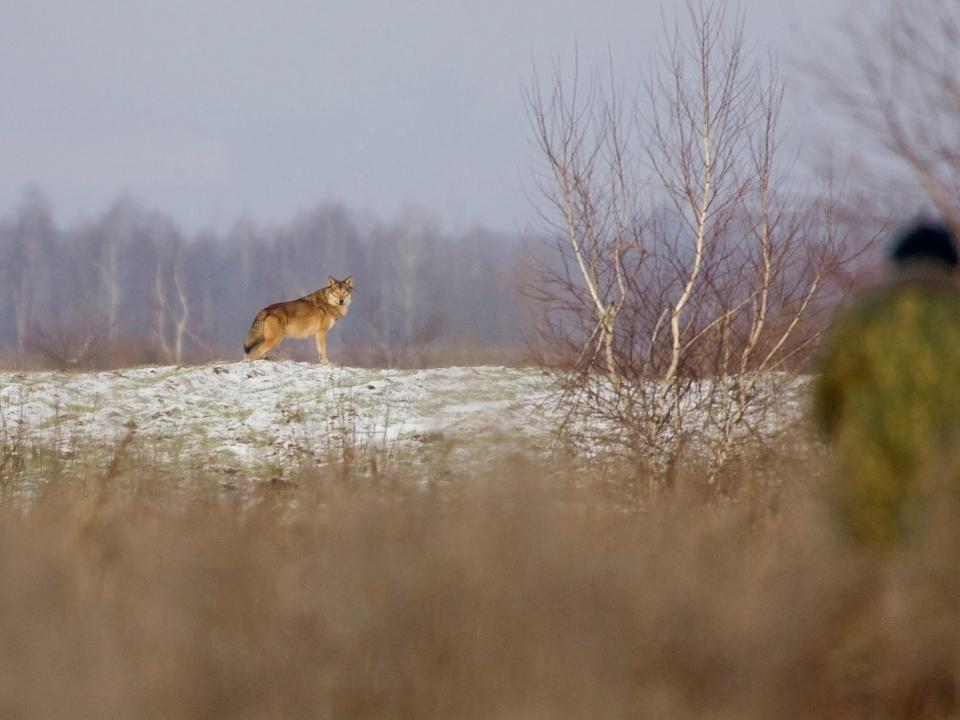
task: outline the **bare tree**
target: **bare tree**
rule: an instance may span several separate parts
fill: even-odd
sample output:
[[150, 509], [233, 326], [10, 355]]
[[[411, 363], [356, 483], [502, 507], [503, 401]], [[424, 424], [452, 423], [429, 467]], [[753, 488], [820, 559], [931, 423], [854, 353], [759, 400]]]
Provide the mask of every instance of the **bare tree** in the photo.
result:
[[127, 249], [135, 242], [142, 213], [133, 200], [128, 197], [123, 197], [113, 204], [101, 222], [96, 223], [91, 229], [91, 243], [95, 248], [94, 261], [103, 301], [96, 304], [103, 308], [102, 316], [105, 329], [102, 334], [109, 347], [116, 340], [124, 322], [122, 309], [126, 298], [126, 267], [124, 261]]
[[960, 83], [956, 71], [956, 60], [960, 53], [960, 7], [952, 0], [885, 0], [881, 2], [859, 3], [847, 19], [844, 30], [849, 51], [853, 53], [853, 74], [842, 75], [835, 67], [816, 67], [817, 75], [849, 113], [853, 134], [851, 141], [868, 160], [868, 171], [877, 182], [872, 189], [890, 206], [914, 213], [925, 207], [933, 209], [960, 232], [960, 151], [956, 142], [960, 134]]
[[154, 281], [153, 311], [154, 317], [154, 334], [155, 340], [165, 360], [169, 362], [173, 356], [172, 350], [168, 339], [167, 326], [167, 319], [169, 312], [169, 305], [163, 264], [158, 250], [155, 264]]
[[441, 277], [455, 276], [455, 272], [439, 273], [442, 263], [438, 262], [438, 252], [442, 244], [434, 220], [424, 212], [411, 210], [404, 213], [387, 231], [388, 241], [370, 247], [370, 268], [380, 280], [367, 291], [371, 300], [363, 312], [367, 332], [381, 362], [390, 367], [424, 365], [444, 330], [444, 321], [458, 289], [451, 285], [444, 289], [449, 293], [443, 303], [437, 301], [441, 296]]
[[665, 41], [649, 76], [627, 114], [613, 79], [602, 83], [596, 75], [584, 84], [575, 71], [570, 81], [555, 67], [549, 94], [536, 79], [526, 97], [533, 135], [544, 162], [541, 189], [547, 201], [543, 217], [562, 239], [558, 261], [542, 268], [542, 281], [532, 292], [547, 307], [548, 329], [579, 373], [565, 376], [570, 427], [585, 413], [600, 413], [616, 430], [616, 440], [645, 461], [646, 475], [661, 483], [671, 457], [683, 451], [689, 438], [707, 456], [711, 483], [732, 455], [738, 441], [762, 423], [760, 385], [816, 339], [805, 321], [819, 306], [825, 279], [855, 255], [810, 195], [791, 188], [789, 159], [782, 158], [779, 124], [784, 88], [774, 62], [759, 62], [745, 51], [743, 14], [730, 12], [723, 1], [687, 0], [685, 24], [666, 25]]
[[574, 343], [580, 346], [576, 367], [587, 372], [601, 359], [603, 370], [613, 388], [620, 388], [621, 374], [615, 351], [618, 319], [629, 293], [624, 265], [627, 252], [637, 251], [642, 258], [641, 223], [636, 208], [635, 168], [629, 159], [622, 104], [619, 94], [595, 74], [583, 83], [575, 66], [572, 82], [566, 85], [559, 64], [554, 69], [548, 94], [536, 76], [525, 95], [534, 140], [544, 162], [540, 189], [548, 207], [540, 215], [560, 238], [559, 255], [563, 266], [559, 269], [543, 268], [549, 298], [558, 299], [552, 288], [559, 288], [563, 295], [572, 296], [573, 306], [557, 303], [558, 322], [573, 321], [579, 323]]
[[55, 253], [53, 238], [55, 232], [51, 214], [46, 201], [38, 191], [32, 190], [27, 193], [13, 229], [13, 245], [6, 272], [9, 276], [16, 346], [19, 353], [24, 353], [27, 349], [30, 327], [46, 308], [43, 294], [46, 290], [41, 285], [45, 272], [50, 272], [45, 259]]
[[191, 328], [191, 301], [185, 281], [184, 241], [178, 237], [173, 242], [170, 257], [165, 258], [159, 246], [157, 250], [154, 278], [154, 337], [166, 361], [181, 365], [185, 359], [184, 355], [186, 340], [192, 340], [199, 345], [204, 345], [202, 341]]
[[174, 360], [179, 366], [183, 361], [184, 341], [189, 332], [190, 312], [190, 305], [184, 282], [183, 242], [178, 240], [175, 246], [172, 271], [173, 279], [173, 285], [176, 295], [179, 311], [174, 320]]

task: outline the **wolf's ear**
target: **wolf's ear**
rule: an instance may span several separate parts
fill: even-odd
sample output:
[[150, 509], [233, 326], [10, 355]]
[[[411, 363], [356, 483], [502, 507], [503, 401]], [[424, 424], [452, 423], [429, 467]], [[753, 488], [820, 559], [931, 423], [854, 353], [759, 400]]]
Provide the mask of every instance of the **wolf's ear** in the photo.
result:
[[331, 275], [329, 275], [328, 278], [328, 285], [331, 286], [335, 285], [337, 282], [335, 278]]
[[352, 288], [352, 275], [350, 275], [345, 278], [344, 283], [348, 288]]

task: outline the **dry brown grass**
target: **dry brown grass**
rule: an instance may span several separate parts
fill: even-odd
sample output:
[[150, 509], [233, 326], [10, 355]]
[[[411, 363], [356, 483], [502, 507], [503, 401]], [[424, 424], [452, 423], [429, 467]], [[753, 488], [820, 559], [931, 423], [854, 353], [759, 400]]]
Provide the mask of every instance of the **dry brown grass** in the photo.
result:
[[168, 494], [121, 491], [134, 475], [149, 486], [151, 470], [113, 457], [83, 489], [49, 488], [30, 509], [12, 506], [0, 513], [0, 718], [604, 718], [940, 717], [951, 711], [960, 640], [960, 576], [949, 522], [888, 558], [864, 557], [835, 536], [802, 477], [786, 478], [775, 492], [767, 483], [720, 507], [684, 490], [684, 482], [637, 513], [595, 491], [588, 477], [557, 483], [556, 474], [517, 458], [495, 466], [469, 486], [413, 485], [408, 477], [370, 485], [341, 474], [302, 473], [292, 482], [261, 483], [253, 495], [172, 490]]

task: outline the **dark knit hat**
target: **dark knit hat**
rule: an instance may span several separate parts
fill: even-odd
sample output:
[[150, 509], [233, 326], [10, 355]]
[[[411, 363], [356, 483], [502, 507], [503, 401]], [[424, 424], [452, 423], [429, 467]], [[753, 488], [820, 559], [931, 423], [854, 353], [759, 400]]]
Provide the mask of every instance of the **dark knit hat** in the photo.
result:
[[954, 236], [950, 229], [941, 223], [921, 222], [904, 231], [893, 244], [891, 255], [891, 260], [898, 265], [915, 261], [930, 262], [946, 265], [950, 268], [955, 268], [960, 261]]

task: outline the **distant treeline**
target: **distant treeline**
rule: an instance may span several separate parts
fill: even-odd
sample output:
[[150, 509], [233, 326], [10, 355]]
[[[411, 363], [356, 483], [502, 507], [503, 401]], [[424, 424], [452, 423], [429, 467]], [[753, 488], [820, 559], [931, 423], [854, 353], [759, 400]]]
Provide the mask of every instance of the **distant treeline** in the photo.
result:
[[[455, 363], [511, 363], [523, 358], [524, 336], [517, 267], [523, 251], [521, 239], [477, 229], [454, 237], [442, 232], [430, 216], [410, 211], [387, 224], [361, 217], [336, 204], [323, 204], [283, 225], [265, 226], [240, 222], [228, 233], [186, 236], [171, 219], [125, 198], [85, 223], [65, 228], [56, 225], [51, 208], [38, 193], [29, 193], [16, 211], [0, 221], [0, 361], [20, 367], [111, 367], [134, 363], [189, 363], [242, 357], [241, 343], [257, 310], [272, 302], [296, 298], [326, 284], [328, 275], [354, 277], [355, 297], [349, 316], [330, 336], [333, 362], [375, 366], [420, 366]], [[285, 357], [316, 360], [313, 342], [288, 341], [279, 349]]]

